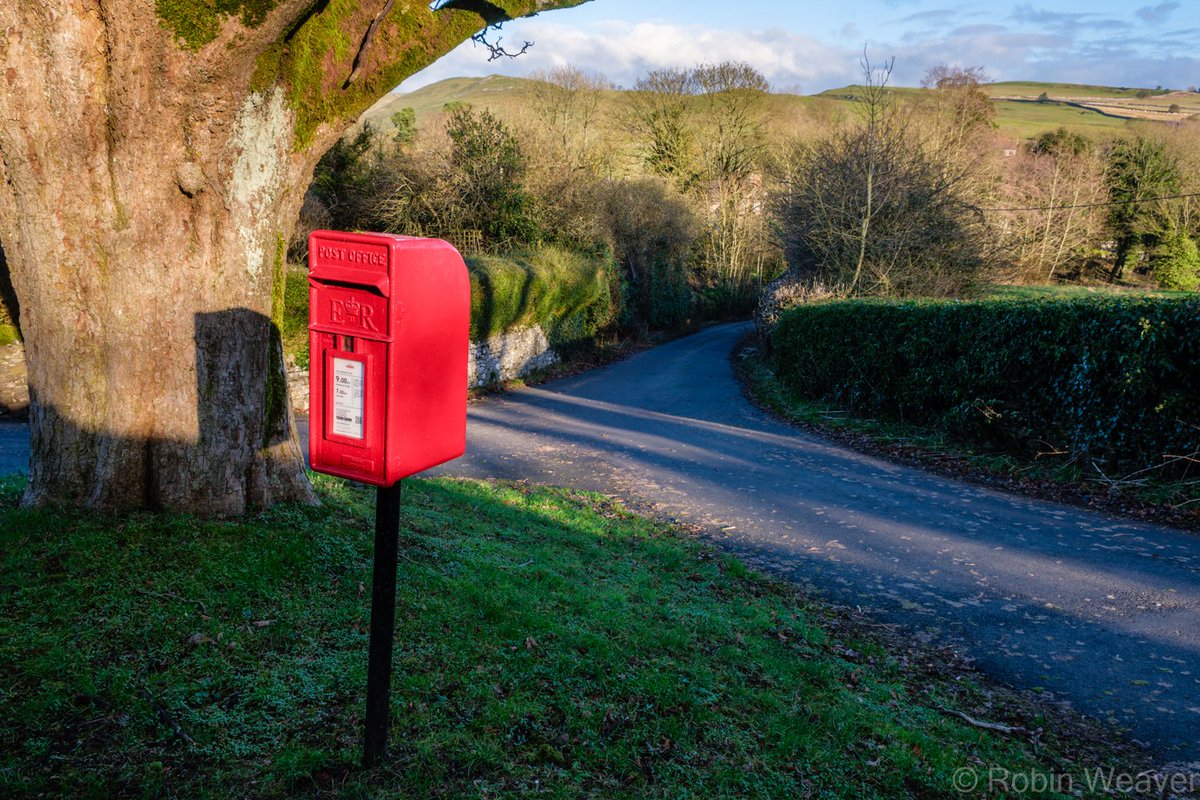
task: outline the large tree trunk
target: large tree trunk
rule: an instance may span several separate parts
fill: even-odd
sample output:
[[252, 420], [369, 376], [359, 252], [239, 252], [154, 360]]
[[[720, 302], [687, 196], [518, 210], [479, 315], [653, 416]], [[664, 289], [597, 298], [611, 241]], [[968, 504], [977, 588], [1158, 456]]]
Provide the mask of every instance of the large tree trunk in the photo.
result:
[[228, 19], [199, 47], [185, 45], [156, 14], [155, 0], [0, 0], [0, 233], [22, 312], [21, 325], [30, 365], [32, 461], [25, 503], [78, 505], [105, 510], [150, 507], [226, 517], [283, 500], [312, 501], [290, 412], [277, 323], [281, 314], [284, 247], [316, 159], [360, 111], [385, 90], [370, 84], [332, 113], [320, 117], [312, 109], [338, 90], [352, 68], [391, 82], [424, 65], [482, 25], [481, 17], [466, 10], [438, 11], [441, 28], [420, 19], [416, 28], [436, 41], [406, 43], [423, 49], [399, 73], [385, 65], [402, 50], [405, 14], [435, 18], [426, 5], [391, 12], [374, 62], [333, 43], [320, 63], [327, 74], [307, 89], [274, 74], [262, 81], [263, 64], [284, 70], [290, 41], [302, 24], [334, 26], [350, 35], [367, 29], [379, 8], [332, 10], [310, 0], [281, 0], [260, 20]]
[[[281, 248], [311, 167], [310, 159], [292, 154], [291, 116], [277, 87], [265, 95], [239, 92], [228, 81], [201, 85], [176, 71], [186, 60], [159, 26], [151, 7], [108, 21], [94, 3], [79, 2], [73, 9], [28, 3], [4, 11], [6, 86], [0, 104], [5, 118], [23, 123], [4, 125], [0, 231], [23, 312], [22, 325], [30, 365], [32, 460], [26, 503], [73, 503], [106, 510], [149, 506], [229, 516], [279, 500], [311, 499], [286, 400], [279, 336], [272, 323], [274, 285], [284, 267]], [[147, 47], [147, 31], [159, 46]]]

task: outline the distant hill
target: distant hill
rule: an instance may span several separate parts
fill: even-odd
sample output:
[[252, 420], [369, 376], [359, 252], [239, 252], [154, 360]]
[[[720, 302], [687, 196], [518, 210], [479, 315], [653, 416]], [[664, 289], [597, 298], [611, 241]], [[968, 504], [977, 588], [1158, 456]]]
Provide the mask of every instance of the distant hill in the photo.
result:
[[1200, 114], [1200, 93], [1139, 88], [1118, 88], [1097, 86], [1048, 83], [1018, 82], [1003, 82], [988, 85], [989, 92], [999, 104], [1011, 103], [1049, 105], [1060, 105], [1070, 109], [1082, 110], [1121, 120], [1143, 120], [1167, 122], [1177, 121]]
[[493, 75], [485, 77], [463, 77], [446, 79], [409, 93], [394, 93], [387, 95], [366, 111], [361, 119], [376, 124], [390, 124], [390, 118], [392, 114], [406, 107], [413, 107], [419, 124], [429, 116], [441, 113], [447, 104], [458, 102], [468, 103], [474, 107], [492, 107], [520, 103], [527, 100], [532, 86], [536, 82], [530, 79]]
[[[999, 132], [1017, 138], [1031, 138], [1060, 126], [1092, 134], [1120, 130], [1131, 120], [1173, 121], [1200, 114], [1200, 93], [1040, 82], [999, 82], [984, 86], [996, 105]], [[464, 103], [505, 116], [529, 108], [536, 80], [494, 75], [485, 77], [450, 78], [409, 93], [387, 95], [361, 117], [384, 129], [390, 127], [392, 114], [408, 106], [414, 109], [419, 126], [442, 114], [450, 103]], [[861, 93], [862, 86], [846, 86], [807, 96], [772, 94], [769, 106], [778, 120], [799, 117], [806, 111], [829, 117], [846, 112], [848, 103]], [[917, 96], [930, 90], [897, 86], [889, 90], [900, 96]], [[615, 107], [623, 90], [612, 90], [606, 101]], [[1038, 101], [1044, 93], [1047, 99]]]

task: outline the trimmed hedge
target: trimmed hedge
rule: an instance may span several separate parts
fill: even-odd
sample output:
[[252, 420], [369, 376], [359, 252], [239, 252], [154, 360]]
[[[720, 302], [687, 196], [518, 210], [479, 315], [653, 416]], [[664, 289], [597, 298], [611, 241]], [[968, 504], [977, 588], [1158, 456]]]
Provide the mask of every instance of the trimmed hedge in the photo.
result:
[[[912, 301], [847, 300], [799, 306], [784, 313], [772, 335], [777, 374], [786, 387], [805, 397], [824, 399], [860, 412], [945, 427], [961, 435], [1024, 454], [1057, 450], [1080, 456], [1088, 470], [1092, 461], [1111, 474], [1126, 474], [1200, 451], [1200, 300], [1136, 298], [1050, 300]], [[1190, 464], [1182, 460], [1166, 471], [1179, 474]]]

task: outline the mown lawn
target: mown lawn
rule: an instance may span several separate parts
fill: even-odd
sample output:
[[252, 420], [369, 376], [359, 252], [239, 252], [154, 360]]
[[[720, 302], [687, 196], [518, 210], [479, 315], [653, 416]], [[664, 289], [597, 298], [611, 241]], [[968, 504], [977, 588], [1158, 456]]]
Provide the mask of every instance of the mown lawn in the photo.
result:
[[442, 480], [406, 482], [399, 586], [392, 761], [373, 772], [358, 769], [367, 640], [372, 495], [345, 483], [317, 477], [321, 508], [283, 507], [242, 522], [204, 522], [184, 517], [143, 514], [118, 519], [15, 509], [21, 481], [0, 478], [0, 797], [558, 797], [950, 797], [956, 768], [1074, 769], [1062, 752], [1075, 744], [1045, 719], [1020, 720], [1031, 727], [1048, 726], [1037, 751], [1026, 737], [1006, 737], [965, 724], [933, 706], [957, 702], [976, 715], [999, 713], [973, 702], [972, 678], [941, 679], [913, 671], [872, 641], [848, 640], [823, 628], [830, 613], [669, 528], [632, 514], [602, 497], [557, 489]]

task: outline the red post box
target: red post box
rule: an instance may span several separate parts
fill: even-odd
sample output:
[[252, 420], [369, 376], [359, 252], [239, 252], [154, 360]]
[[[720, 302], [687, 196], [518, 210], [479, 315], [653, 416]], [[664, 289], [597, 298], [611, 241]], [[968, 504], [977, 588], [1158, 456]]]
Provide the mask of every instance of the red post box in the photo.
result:
[[315, 231], [309, 237], [310, 333], [310, 465], [314, 470], [385, 488], [420, 471], [463, 455], [465, 445], [470, 288], [465, 264], [457, 251], [445, 241], [389, 235]]

